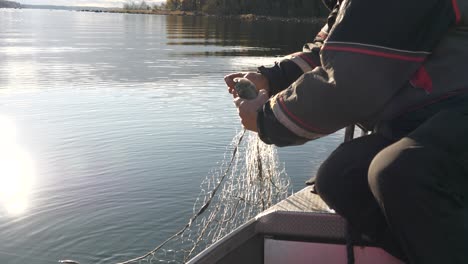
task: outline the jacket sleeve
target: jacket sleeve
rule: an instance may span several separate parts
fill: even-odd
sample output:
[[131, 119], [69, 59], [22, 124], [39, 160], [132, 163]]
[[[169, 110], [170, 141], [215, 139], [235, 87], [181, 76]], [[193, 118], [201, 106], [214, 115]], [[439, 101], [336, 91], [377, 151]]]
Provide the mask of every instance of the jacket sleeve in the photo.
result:
[[320, 51], [321, 65], [303, 74], [286, 89], [276, 94], [258, 112], [258, 127], [260, 137], [268, 143], [277, 144], [281, 146], [299, 144], [334, 132], [348, 125], [372, 119], [407, 82], [421, 66], [434, 48], [452, 26], [460, 22], [461, 16], [455, 0], [415, 0], [411, 1], [399, 0], [386, 1], [382, 0], [346, 0], [341, 2], [336, 21]]
[[329, 31], [333, 25], [340, 5], [336, 5], [329, 16], [327, 22], [316, 36], [313, 42], [305, 44], [302, 52], [296, 52], [285, 57], [278, 62], [275, 62], [274, 66], [270, 67], [260, 66], [257, 71], [268, 78], [269, 82], [270, 92], [270, 97], [287, 88], [303, 74], [312, 70], [316, 67], [320, 65], [320, 48], [322, 47], [323, 43], [328, 36]]

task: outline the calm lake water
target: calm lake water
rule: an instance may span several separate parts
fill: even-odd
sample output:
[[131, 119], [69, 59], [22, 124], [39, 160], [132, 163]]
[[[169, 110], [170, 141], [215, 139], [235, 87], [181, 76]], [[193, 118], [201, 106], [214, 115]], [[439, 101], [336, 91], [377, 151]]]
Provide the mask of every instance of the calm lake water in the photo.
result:
[[[275, 58], [301, 49], [302, 44], [312, 39], [320, 25], [277, 22], [247, 22], [213, 18], [89, 13], [62, 11], [0, 9], [0, 263], [55, 263], [60, 259], [74, 259], [83, 263], [110, 263], [141, 255], [181, 228], [191, 214], [193, 204], [200, 191], [200, 183], [223, 158], [227, 146], [241, 128], [231, 96], [226, 92], [223, 76], [231, 72], [253, 70], [256, 66], [273, 63]], [[280, 149], [279, 154], [293, 183], [294, 190], [301, 189], [305, 180], [316, 171], [319, 164], [342, 139], [342, 132], [298, 147]]]

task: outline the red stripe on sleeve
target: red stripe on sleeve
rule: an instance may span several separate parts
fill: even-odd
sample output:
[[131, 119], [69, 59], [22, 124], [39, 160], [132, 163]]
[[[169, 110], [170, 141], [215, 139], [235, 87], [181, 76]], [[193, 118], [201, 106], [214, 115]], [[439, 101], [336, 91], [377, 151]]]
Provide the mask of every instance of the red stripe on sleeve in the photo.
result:
[[359, 48], [343, 47], [324, 46], [322, 50], [328, 50], [341, 51], [359, 53], [368, 55], [381, 57], [400, 60], [418, 62], [422, 62], [426, 59], [423, 57], [414, 57], [395, 54], [381, 52]]
[[327, 132], [323, 132], [323, 130], [312, 126], [306, 123], [298, 117], [296, 116], [291, 112], [290, 112], [286, 106], [282, 97], [278, 97], [278, 100], [281, 106], [281, 108], [287, 115], [288, 116], [301, 126], [305, 128], [311, 132], [323, 134], [328, 134]]
[[456, 20], [456, 24], [459, 24], [461, 21], [461, 13], [458, 5], [457, 0], [452, 0], [452, 4], [454, 11]]
[[313, 68], [317, 67], [317, 64], [313, 61], [306, 55], [303, 53], [302, 53], [298, 56], [302, 59]]

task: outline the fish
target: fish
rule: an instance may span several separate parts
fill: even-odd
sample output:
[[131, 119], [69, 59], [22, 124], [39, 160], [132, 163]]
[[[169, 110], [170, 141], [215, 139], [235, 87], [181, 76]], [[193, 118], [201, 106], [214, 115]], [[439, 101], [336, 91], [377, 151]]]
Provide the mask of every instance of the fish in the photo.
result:
[[240, 98], [249, 100], [257, 98], [258, 92], [255, 85], [255, 84], [248, 79], [246, 78], [236, 78], [234, 79], [235, 85], [234, 87], [236, 91]]

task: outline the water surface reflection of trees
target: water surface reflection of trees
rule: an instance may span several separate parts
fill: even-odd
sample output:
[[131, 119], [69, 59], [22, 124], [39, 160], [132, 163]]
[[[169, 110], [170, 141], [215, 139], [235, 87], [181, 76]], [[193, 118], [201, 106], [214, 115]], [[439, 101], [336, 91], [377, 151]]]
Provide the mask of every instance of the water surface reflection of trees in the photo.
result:
[[[282, 21], [247, 21], [235, 19], [212, 17], [184, 16], [166, 16], [166, 22], [167, 44], [173, 46], [180, 46], [180, 48], [191, 46], [210, 46], [209, 55], [201, 49], [197, 52], [204, 55], [228, 56], [233, 55], [258, 56], [279, 56], [300, 50], [303, 44], [312, 41], [323, 24], [323, 20], [317, 20], [317, 23], [286, 23]], [[185, 54], [188, 55], [198, 55], [196, 54]]]

